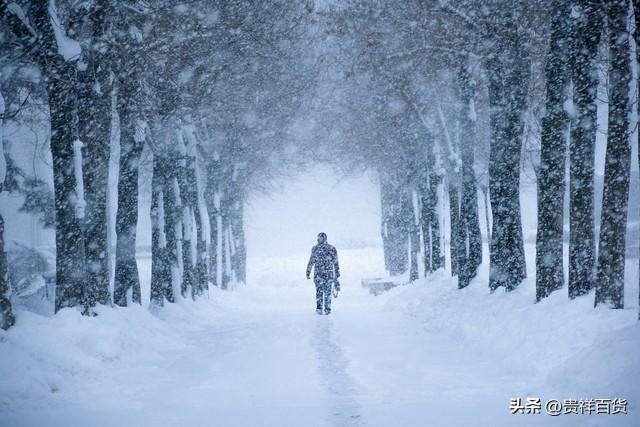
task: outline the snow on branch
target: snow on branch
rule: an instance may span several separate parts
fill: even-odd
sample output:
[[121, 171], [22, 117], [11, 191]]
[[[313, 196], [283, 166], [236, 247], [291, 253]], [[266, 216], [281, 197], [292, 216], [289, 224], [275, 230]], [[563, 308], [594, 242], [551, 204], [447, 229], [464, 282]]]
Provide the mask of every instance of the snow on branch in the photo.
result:
[[67, 36], [66, 31], [62, 26], [59, 19], [55, 2], [55, 0], [50, 0], [49, 9], [50, 18], [58, 49], [58, 53], [67, 61], [71, 61], [79, 59], [82, 52], [81, 46], [79, 42]]
[[37, 34], [33, 27], [30, 24], [28, 19], [21, 6], [14, 2], [7, 4], [7, 11], [12, 14], [19, 19], [22, 24], [31, 34], [31, 35], [36, 36]]
[[439, 119], [441, 124], [442, 132], [445, 138], [449, 159], [454, 168], [455, 172], [459, 171], [461, 164], [461, 160], [454, 151], [453, 142], [449, 132], [442, 108], [440, 102], [437, 102], [437, 110]]

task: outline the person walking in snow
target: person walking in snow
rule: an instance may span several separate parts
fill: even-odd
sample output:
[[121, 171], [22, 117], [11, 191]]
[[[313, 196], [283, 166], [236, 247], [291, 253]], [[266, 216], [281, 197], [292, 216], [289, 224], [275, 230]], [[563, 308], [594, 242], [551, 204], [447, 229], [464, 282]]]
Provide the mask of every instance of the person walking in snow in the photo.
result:
[[332, 285], [340, 276], [337, 252], [335, 247], [327, 243], [327, 235], [323, 232], [318, 234], [317, 240], [318, 244], [313, 246], [307, 268], [306, 273], [307, 279], [310, 279], [311, 270], [314, 268], [314, 281], [316, 289], [316, 310], [317, 314], [322, 314], [324, 305], [324, 314], [328, 315], [331, 311], [331, 301]]

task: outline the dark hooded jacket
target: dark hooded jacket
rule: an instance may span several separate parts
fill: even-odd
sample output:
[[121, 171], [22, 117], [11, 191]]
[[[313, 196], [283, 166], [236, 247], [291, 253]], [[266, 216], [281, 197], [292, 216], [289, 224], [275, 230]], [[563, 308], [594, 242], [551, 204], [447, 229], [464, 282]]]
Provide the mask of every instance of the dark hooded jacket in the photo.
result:
[[319, 279], [327, 279], [331, 280], [340, 277], [338, 260], [336, 248], [325, 242], [320, 242], [312, 248], [311, 254], [306, 273], [309, 277], [312, 267], [314, 267], [314, 280]]

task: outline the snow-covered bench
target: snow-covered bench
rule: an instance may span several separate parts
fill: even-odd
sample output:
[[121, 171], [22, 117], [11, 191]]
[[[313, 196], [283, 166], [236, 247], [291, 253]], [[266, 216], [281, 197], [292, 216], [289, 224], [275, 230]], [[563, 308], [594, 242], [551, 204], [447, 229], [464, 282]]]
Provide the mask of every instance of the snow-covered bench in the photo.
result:
[[406, 283], [402, 279], [382, 278], [373, 278], [369, 279], [362, 279], [361, 282], [363, 288], [367, 289], [372, 294], [376, 296], [397, 286], [403, 285]]

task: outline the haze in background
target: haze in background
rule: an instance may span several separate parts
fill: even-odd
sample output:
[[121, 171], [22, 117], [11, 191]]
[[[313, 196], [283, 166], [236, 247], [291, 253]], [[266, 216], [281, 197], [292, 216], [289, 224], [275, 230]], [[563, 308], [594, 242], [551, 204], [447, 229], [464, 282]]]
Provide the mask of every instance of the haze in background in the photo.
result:
[[245, 221], [247, 240], [248, 256], [274, 256], [307, 253], [315, 242], [317, 234], [322, 230], [328, 234], [329, 242], [339, 249], [380, 245], [380, 204], [378, 188], [368, 174], [342, 178], [329, 167], [317, 166], [302, 173], [283, 186], [282, 190], [266, 195], [254, 195], [248, 203]]

